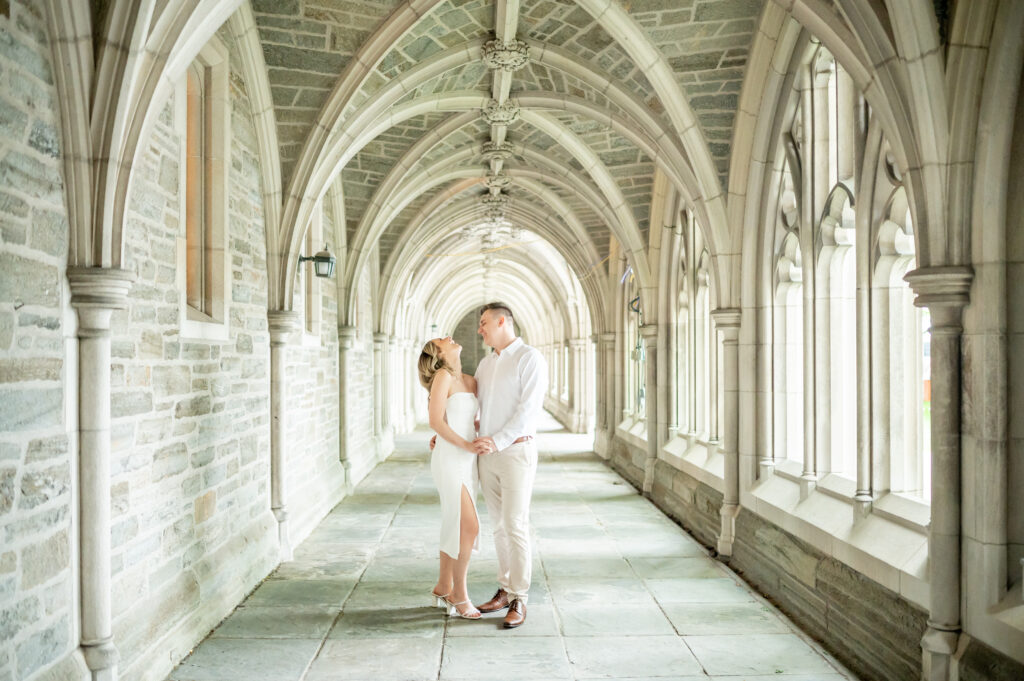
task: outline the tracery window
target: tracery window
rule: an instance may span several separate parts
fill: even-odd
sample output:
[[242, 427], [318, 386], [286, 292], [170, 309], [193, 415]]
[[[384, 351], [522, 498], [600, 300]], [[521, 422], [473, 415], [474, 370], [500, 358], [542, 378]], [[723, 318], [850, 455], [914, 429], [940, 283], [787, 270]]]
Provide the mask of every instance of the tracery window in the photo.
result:
[[561, 350], [561, 370], [560, 374], [561, 380], [560, 382], [561, 388], [560, 394], [563, 400], [567, 400], [569, 393], [569, 347], [567, 342], [563, 342]]
[[691, 354], [688, 340], [691, 326], [689, 318], [691, 305], [689, 300], [690, 290], [685, 248], [680, 259], [679, 288], [677, 306], [675, 342], [674, 346], [675, 358], [674, 366], [676, 371], [676, 412], [674, 421], [679, 432], [687, 432], [692, 422], [690, 414], [691, 400], [690, 392], [691, 372], [690, 362]]
[[624, 416], [631, 416], [640, 419], [645, 417], [646, 400], [645, 389], [645, 351], [639, 328], [643, 322], [638, 288], [635, 275], [628, 269], [624, 284], [624, 337], [626, 357], [624, 377], [625, 392], [624, 407]]
[[715, 439], [712, 411], [716, 403], [712, 386], [715, 358], [711, 316], [709, 262], [710, 258], [708, 252], [703, 250], [697, 262], [695, 277], [693, 352], [695, 363], [695, 389], [693, 397], [695, 405], [695, 431], [701, 439]]
[[721, 397], [716, 386], [719, 356], [712, 317], [711, 262], [710, 253], [705, 246], [703, 233], [690, 210], [681, 212], [678, 225], [679, 265], [674, 357], [676, 421], [679, 433], [693, 439], [714, 442], [718, 439], [717, 426]]
[[849, 76], [826, 49], [813, 43], [794, 85], [794, 104], [782, 137], [771, 249], [772, 435], [769, 445], [775, 465], [794, 462], [788, 469], [814, 480], [830, 476], [855, 482], [858, 500], [895, 492], [925, 498], [929, 484], [928, 320], [926, 311], [916, 308], [904, 275], [916, 267], [913, 221], [907, 196], [886, 141], [865, 100]]

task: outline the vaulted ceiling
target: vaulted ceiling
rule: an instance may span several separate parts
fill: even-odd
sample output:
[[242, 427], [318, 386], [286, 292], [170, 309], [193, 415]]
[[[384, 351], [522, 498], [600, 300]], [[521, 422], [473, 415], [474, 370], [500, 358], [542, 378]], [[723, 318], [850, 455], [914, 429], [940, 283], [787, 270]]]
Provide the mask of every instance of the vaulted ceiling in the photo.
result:
[[578, 281], [591, 276], [595, 267], [608, 274], [607, 257], [613, 249], [634, 259], [646, 250], [652, 223], [651, 208], [657, 172], [663, 173], [682, 195], [694, 201], [720, 200], [725, 191], [733, 127], [745, 65], [764, 0], [416, 0], [252, 0], [271, 87], [286, 195], [318, 199], [339, 177], [349, 258], [345, 274], [350, 279], [374, 257], [386, 280], [405, 287], [418, 276], [405, 249], [478, 253], [467, 260], [449, 259], [451, 268], [493, 268], [495, 248], [542, 238], [560, 252]]

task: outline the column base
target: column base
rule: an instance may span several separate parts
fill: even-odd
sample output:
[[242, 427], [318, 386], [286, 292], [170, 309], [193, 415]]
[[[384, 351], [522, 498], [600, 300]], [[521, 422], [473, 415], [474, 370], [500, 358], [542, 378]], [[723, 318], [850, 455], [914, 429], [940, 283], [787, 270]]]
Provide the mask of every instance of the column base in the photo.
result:
[[739, 511], [739, 504], [723, 504], [720, 511], [721, 525], [720, 532], [716, 548], [720, 558], [726, 559], [731, 557], [735, 538], [735, 520]]
[[800, 500], [802, 501], [806, 500], [815, 489], [817, 480], [816, 476], [806, 475], [801, 477], [800, 483]]
[[863, 495], [859, 494], [854, 497], [853, 511], [854, 515], [853, 519], [855, 524], [858, 523], [868, 517], [871, 513], [873, 502], [873, 500], [870, 495]]
[[272, 509], [278, 524], [279, 554], [280, 560], [284, 562], [293, 560], [293, 552], [289, 537], [288, 524], [288, 515], [286, 510], [280, 508]]
[[922, 653], [922, 681], [956, 681], [959, 677], [955, 655], [960, 637], [960, 632], [937, 629], [929, 625], [921, 641]]
[[93, 681], [117, 681], [117, 667], [119, 660], [119, 654], [111, 639], [81, 645], [81, 651], [86, 664], [90, 671]]
[[774, 475], [775, 465], [774, 461], [768, 460], [763, 460], [758, 462], [758, 479], [763, 480]]
[[350, 459], [345, 459], [341, 461], [344, 470], [345, 486], [345, 496], [349, 496], [354, 492], [355, 486], [352, 481], [352, 467]]

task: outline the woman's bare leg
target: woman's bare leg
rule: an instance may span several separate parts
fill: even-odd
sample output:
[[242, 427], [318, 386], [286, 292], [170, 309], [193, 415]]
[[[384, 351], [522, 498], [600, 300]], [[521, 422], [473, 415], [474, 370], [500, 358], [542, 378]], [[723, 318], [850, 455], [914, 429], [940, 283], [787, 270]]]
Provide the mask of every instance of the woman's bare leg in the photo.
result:
[[456, 561], [443, 551], [439, 551], [439, 560], [440, 566], [438, 582], [433, 589], [434, 594], [440, 596], [449, 596], [449, 600], [453, 589], [453, 569]]
[[470, 557], [479, 531], [479, 522], [471, 496], [464, 484], [462, 487], [460, 517], [460, 547], [459, 556], [452, 566], [453, 588], [450, 600], [455, 603], [466, 601], [466, 605], [460, 607], [459, 611], [464, 613], [474, 609], [469, 602], [467, 583], [467, 576]]

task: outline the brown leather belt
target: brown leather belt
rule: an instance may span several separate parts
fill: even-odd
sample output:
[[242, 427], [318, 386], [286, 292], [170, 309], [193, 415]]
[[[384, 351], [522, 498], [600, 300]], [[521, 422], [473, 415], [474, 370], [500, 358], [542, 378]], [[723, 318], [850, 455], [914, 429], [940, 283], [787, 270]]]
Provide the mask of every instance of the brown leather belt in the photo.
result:
[[529, 441], [533, 439], [533, 436], [522, 436], [513, 441], [513, 444], [517, 444], [522, 443]]

